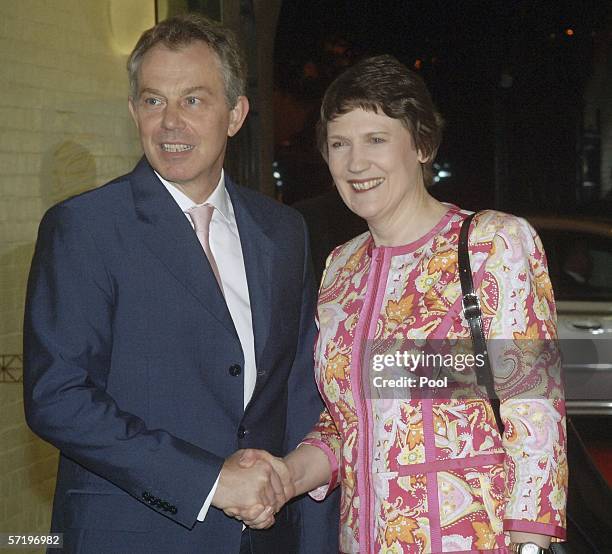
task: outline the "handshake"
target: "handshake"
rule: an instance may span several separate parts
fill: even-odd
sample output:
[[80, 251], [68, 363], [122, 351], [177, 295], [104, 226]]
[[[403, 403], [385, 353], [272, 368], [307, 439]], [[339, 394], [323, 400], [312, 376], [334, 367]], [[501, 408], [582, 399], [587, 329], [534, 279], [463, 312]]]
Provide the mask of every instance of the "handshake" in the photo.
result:
[[249, 527], [256, 529], [267, 529], [275, 523], [274, 517], [284, 504], [296, 495], [296, 488], [290, 465], [282, 458], [276, 457], [263, 450], [247, 449], [236, 451], [233, 455], [227, 458], [222, 468], [212, 504], [229, 516], [239, 520]]

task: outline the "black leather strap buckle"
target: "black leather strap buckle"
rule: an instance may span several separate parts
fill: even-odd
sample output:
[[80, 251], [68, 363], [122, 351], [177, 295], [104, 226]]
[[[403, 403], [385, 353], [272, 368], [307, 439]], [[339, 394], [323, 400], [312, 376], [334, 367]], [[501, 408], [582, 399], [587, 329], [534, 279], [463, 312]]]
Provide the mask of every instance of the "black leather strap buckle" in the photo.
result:
[[464, 315], [466, 320], [470, 321], [480, 317], [481, 312], [479, 304], [479, 300], [477, 294], [473, 293], [464, 294], [462, 301]]

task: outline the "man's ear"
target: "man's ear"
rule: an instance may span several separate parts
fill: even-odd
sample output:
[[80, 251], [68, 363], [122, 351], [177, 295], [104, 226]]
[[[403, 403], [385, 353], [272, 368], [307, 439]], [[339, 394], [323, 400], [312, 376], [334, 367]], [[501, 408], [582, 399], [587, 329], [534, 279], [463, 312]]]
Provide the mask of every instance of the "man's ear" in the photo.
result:
[[130, 96], [128, 99], [128, 106], [130, 114], [135, 124], [137, 129], [139, 129], [139, 126], [134, 99]]
[[229, 137], [233, 136], [240, 130], [249, 111], [249, 103], [247, 97], [243, 96], [239, 96], [234, 107], [230, 111], [230, 118], [227, 133]]
[[429, 161], [430, 157], [429, 156], [425, 156], [420, 150], [418, 151], [417, 152], [417, 160], [421, 163], [425, 163]]

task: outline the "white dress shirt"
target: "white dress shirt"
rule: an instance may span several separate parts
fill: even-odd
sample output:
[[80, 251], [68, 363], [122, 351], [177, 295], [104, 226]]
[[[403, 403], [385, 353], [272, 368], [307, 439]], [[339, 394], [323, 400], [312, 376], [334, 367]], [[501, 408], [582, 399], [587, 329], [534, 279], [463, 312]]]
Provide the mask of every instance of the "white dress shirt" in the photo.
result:
[[[218, 184], [205, 203], [215, 207], [210, 224], [209, 235], [210, 247], [218, 268], [226, 303], [238, 335], [244, 356], [244, 366], [243, 370], [244, 384], [243, 402], [245, 409], [252, 396], [256, 379], [256, 368], [251, 308], [244, 262], [240, 239], [232, 203], [224, 183], [224, 174], [223, 169]], [[177, 203], [193, 227], [193, 223], [187, 211], [197, 205], [173, 184], [165, 180], [156, 171], [156, 174]], [[206, 515], [217, 487], [219, 479], [218, 477], [197, 517], [198, 521], [203, 521]], [[205, 256], [204, 250], [201, 255]]]

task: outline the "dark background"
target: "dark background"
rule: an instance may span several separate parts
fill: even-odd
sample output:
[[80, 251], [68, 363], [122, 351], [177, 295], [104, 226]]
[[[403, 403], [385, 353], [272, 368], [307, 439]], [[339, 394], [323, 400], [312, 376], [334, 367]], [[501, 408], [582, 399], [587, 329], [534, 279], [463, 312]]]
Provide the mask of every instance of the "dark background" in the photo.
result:
[[363, 56], [388, 53], [422, 74], [447, 125], [437, 161], [448, 166], [452, 176], [441, 180], [431, 189], [435, 196], [471, 209], [496, 208], [517, 213], [529, 211], [571, 213], [600, 203], [599, 158], [584, 161], [591, 132], [584, 128], [585, 86], [593, 70], [593, 59], [610, 44], [609, 19], [611, 2], [589, 0], [572, 2], [504, 1], [450, 1], [284, 0], [281, 10], [275, 46], [276, 167], [279, 197], [288, 204], [320, 194], [331, 186], [331, 177], [314, 147], [314, 128], [322, 95], [330, 81], [343, 69]]

